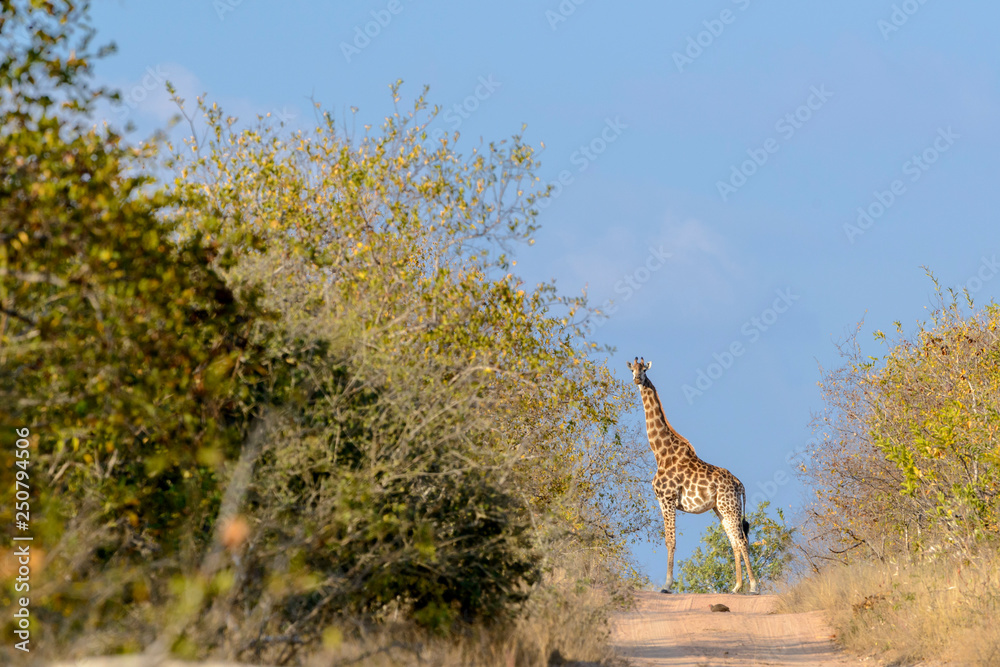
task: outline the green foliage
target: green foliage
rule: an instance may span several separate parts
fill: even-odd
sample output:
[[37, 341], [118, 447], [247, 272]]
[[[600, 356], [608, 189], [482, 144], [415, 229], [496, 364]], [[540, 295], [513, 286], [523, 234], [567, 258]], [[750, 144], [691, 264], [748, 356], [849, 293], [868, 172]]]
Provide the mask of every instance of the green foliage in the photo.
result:
[[[512, 273], [506, 248], [517, 241], [531, 242], [537, 200], [534, 151], [518, 135], [464, 158], [455, 151], [453, 137], [431, 146], [425, 130], [434, 117], [421, 96], [407, 113], [397, 109], [380, 128], [357, 140], [338, 129], [328, 113], [314, 131], [285, 134], [264, 122], [240, 132], [217, 106], [198, 101], [208, 139], [202, 147], [190, 142], [168, 164], [178, 175], [174, 193], [187, 204], [176, 215], [181, 229], [204, 230], [198, 210], [217, 211], [217, 223], [206, 231], [241, 258], [229, 277], [235, 283], [261, 287], [274, 309], [283, 313], [289, 338], [322, 337], [340, 354], [351, 354], [358, 339], [377, 352], [365, 364], [392, 383], [411, 382], [414, 351], [466, 400], [470, 381], [479, 401], [478, 418], [492, 423], [481, 431], [482, 445], [493, 451], [518, 451], [526, 495], [540, 509], [547, 509], [572, 487], [596, 501], [602, 488], [616, 482], [626, 493], [639, 484], [637, 470], [626, 468], [637, 460], [612, 429], [617, 415], [628, 406], [628, 394], [602, 363], [587, 356], [597, 346], [583, 340], [580, 325], [587, 312], [583, 299], [562, 297], [547, 283], [530, 290]], [[642, 493], [634, 493], [628, 503], [604, 501], [602, 511], [620, 524], [614, 530], [633, 533], [641, 528]]]
[[[297, 351], [289, 386], [282, 392], [287, 401], [273, 418], [273, 435], [268, 439], [249, 489], [246, 512], [256, 535], [242, 555], [237, 579], [242, 582], [253, 571], [267, 572], [264, 580], [232, 589], [230, 603], [238, 609], [254, 609], [243, 624], [271, 631], [271, 624], [293, 627], [304, 636], [319, 636], [327, 625], [345, 617], [380, 618], [390, 609], [403, 609], [420, 623], [439, 631], [450, 630], [456, 621], [505, 621], [540, 575], [524, 501], [506, 489], [507, 465], [484, 466], [463, 421], [468, 407], [443, 402], [452, 398], [451, 390], [436, 390], [425, 383], [375, 385], [364, 368], [340, 365], [321, 348]], [[281, 610], [278, 618], [261, 608], [263, 602]]]
[[[622, 536], [641, 528], [638, 492], [631, 503], [614, 503], [605, 486], [638, 491], [640, 452], [613, 428], [628, 396], [578, 334], [583, 300], [561, 298], [549, 284], [529, 292], [512, 273], [505, 245], [529, 237], [534, 228], [533, 153], [517, 136], [464, 160], [447, 140], [427, 148], [425, 105], [420, 97], [409, 114], [394, 113], [378, 132], [356, 140], [340, 132], [328, 114], [314, 131], [287, 136], [264, 122], [242, 131], [215, 106], [197, 102], [210, 141], [175, 153], [167, 163], [179, 175], [170, 194], [183, 202], [173, 219], [182, 231], [211, 234], [234, 258], [226, 276], [238, 291], [261, 291], [263, 305], [282, 315], [268, 328], [270, 356], [295, 360], [283, 407], [251, 488], [249, 515], [259, 536], [244, 555], [248, 568], [287, 573], [295, 585], [236, 591], [233, 604], [254, 609], [265, 592], [298, 631], [316, 638], [327, 624], [352, 613], [378, 618], [400, 606], [431, 628], [447, 628], [459, 619], [505, 623], [540, 576], [543, 544], [570, 534], [578, 544], [613, 555], [622, 549]], [[250, 616], [244, 625], [276, 633], [275, 619]], [[296, 622], [300, 606], [315, 603], [307, 623]], [[206, 229], [196, 211], [215, 211], [213, 226]], [[288, 560], [289, 553], [303, 553], [301, 564]]]
[[830, 436], [818, 447], [807, 473], [815, 480], [819, 502], [815, 522], [844, 547], [866, 546], [865, 553], [879, 557], [953, 545], [968, 549], [980, 539], [996, 536], [1000, 510], [1000, 439], [1000, 374], [997, 363], [1000, 358], [1000, 308], [993, 304], [979, 310], [961, 308], [956, 294], [944, 295], [938, 288], [939, 304], [927, 324], [921, 324], [913, 335], [907, 337], [898, 323], [895, 340], [876, 331], [875, 338], [890, 348], [882, 358], [861, 358], [856, 343], [847, 349], [848, 364], [826, 378], [828, 409], [823, 423]]
[[[92, 616], [90, 595], [104, 586], [97, 613], [114, 619], [128, 613], [119, 596], [129, 577], [114, 578], [152, 553], [174, 553], [194, 542], [205, 542], [204, 526], [221, 496], [218, 473], [238, 451], [254, 382], [255, 349], [248, 342], [250, 325], [259, 314], [250, 295], [238, 300], [212, 265], [213, 251], [196, 236], [179, 244], [172, 240], [173, 228], [157, 219], [170, 200], [144, 195], [145, 178], [129, 175], [131, 157], [114, 134], [87, 128], [83, 117], [95, 93], [71, 84], [88, 73], [87, 33], [77, 44], [71, 41], [77, 10], [69, 3], [4, 3], [1, 9], [4, 53], [0, 73], [0, 327], [0, 424], [8, 435], [15, 428], [29, 428], [34, 434], [30, 474], [35, 492], [32, 517], [37, 554], [51, 552], [48, 587], [40, 572], [32, 582], [42, 591], [31, 598], [40, 615]], [[12, 489], [13, 449], [4, 448], [0, 483]], [[5, 504], [0, 515], [9, 526], [13, 523], [13, 508]]]
[[995, 533], [1000, 514], [1000, 442], [996, 436], [1000, 426], [1000, 378], [1000, 337], [997, 333], [1000, 309], [992, 305], [978, 313], [964, 316], [953, 301], [950, 307], [935, 313], [931, 329], [920, 328], [912, 343], [902, 339], [886, 357], [884, 367], [872, 374], [880, 404], [869, 425], [875, 445], [901, 474], [900, 491], [925, 512], [924, 526], [949, 526], [959, 521], [965, 528], [954, 536], [970, 538], [979, 530]]
[[[675, 585], [678, 592], [705, 593], [728, 592], [733, 583], [734, 559], [732, 547], [721, 523], [712, 523], [702, 536], [701, 544], [692, 555], [679, 563], [679, 576]], [[760, 503], [754, 511], [746, 517], [750, 524], [749, 553], [755, 576], [763, 589], [780, 580], [792, 558], [790, 551], [795, 530], [786, 526], [782, 510], [777, 508], [777, 521], [767, 514], [768, 500]]]
[[[5, 47], [0, 79], [0, 376], [0, 428], [31, 428], [34, 549], [44, 566], [33, 567], [32, 596], [40, 645], [63, 656], [164, 647], [186, 658], [212, 654], [284, 663], [346, 628], [369, 627], [403, 616], [426, 630], [447, 634], [470, 622], [500, 628], [515, 622], [523, 604], [559, 566], [550, 545], [618, 563], [627, 537], [643, 528], [642, 448], [616, 428], [630, 397], [581, 333], [588, 311], [583, 299], [561, 297], [551, 284], [527, 289], [512, 272], [511, 244], [531, 241], [538, 197], [535, 154], [518, 136], [463, 159], [449, 137], [430, 147], [424, 98], [359, 140], [338, 130], [329, 114], [312, 133], [293, 133], [265, 124], [241, 130], [215, 106], [198, 102], [207, 143], [131, 149], [113, 131], [93, 129], [87, 118], [94, 100], [112, 93], [91, 89], [86, 3], [2, 2], [0, 39]], [[166, 185], [145, 175], [165, 166], [176, 173]], [[7, 485], [14, 466], [5, 448], [0, 483]], [[14, 582], [4, 579], [3, 600], [10, 603]]]

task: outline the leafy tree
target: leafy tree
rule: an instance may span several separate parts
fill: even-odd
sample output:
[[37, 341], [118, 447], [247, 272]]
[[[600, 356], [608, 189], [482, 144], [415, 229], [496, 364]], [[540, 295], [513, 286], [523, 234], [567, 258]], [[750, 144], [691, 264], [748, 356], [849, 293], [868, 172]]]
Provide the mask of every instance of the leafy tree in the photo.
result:
[[[705, 593], [728, 592], [733, 585], [734, 575], [732, 546], [720, 523], [712, 523], [702, 536], [701, 544], [690, 557], [679, 562], [679, 576], [676, 585], [678, 592]], [[787, 527], [781, 507], [776, 509], [777, 521], [767, 514], [768, 501], [763, 501], [747, 518], [750, 524], [749, 553], [755, 576], [763, 589], [781, 578], [792, 558], [790, 550], [795, 529]]]
[[[238, 290], [260, 290], [264, 306], [282, 315], [268, 328], [270, 356], [295, 361], [275, 427], [280, 433], [265, 445], [248, 508], [258, 538], [248, 548], [243, 569], [288, 573], [280, 589], [234, 588], [231, 603], [241, 609], [287, 609], [289, 616], [249, 616], [243, 626], [278, 635], [276, 623], [312, 639], [347, 613], [376, 617], [402, 604], [420, 622], [441, 630], [460, 620], [505, 621], [548, 561], [544, 553], [562, 539], [613, 556], [621, 553], [624, 536], [641, 529], [638, 464], [643, 451], [614, 428], [628, 395], [579, 335], [586, 303], [560, 297], [549, 284], [530, 291], [510, 272], [509, 244], [529, 240], [534, 227], [534, 153], [518, 136], [463, 159], [452, 147], [453, 137], [428, 147], [426, 128], [433, 116], [419, 97], [410, 113], [395, 112], [379, 130], [357, 140], [341, 132], [328, 114], [314, 131], [290, 134], [263, 121], [243, 131], [216, 106], [197, 101], [207, 140], [174, 153], [168, 163], [178, 176], [169, 195], [182, 202], [172, 220], [189, 234], [205, 233], [234, 255], [226, 277]], [[616, 502], [607, 490], [611, 483], [633, 493], [631, 502]], [[198, 211], [214, 211], [209, 228]], [[296, 619], [310, 608], [308, 624]]]
[[[463, 159], [449, 138], [429, 147], [424, 99], [359, 140], [340, 131], [326, 114], [314, 132], [291, 134], [263, 123], [242, 131], [216, 107], [200, 103], [207, 142], [189, 141], [190, 155], [153, 145], [130, 149], [115, 132], [90, 124], [93, 101], [114, 93], [90, 87], [92, 49], [86, 2], [5, 1], [0, 6], [0, 341], [0, 426], [32, 428], [35, 550], [47, 556], [31, 580], [39, 643], [64, 655], [163, 649], [188, 657], [212, 654], [286, 663], [344, 627], [368, 627], [401, 615], [425, 629], [448, 634], [470, 623], [503, 627], [558, 563], [560, 546], [612, 559], [645, 521], [638, 467], [644, 451], [616, 428], [629, 396], [581, 333], [589, 312], [583, 299], [561, 297], [551, 284], [528, 289], [512, 273], [511, 245], [530, 241], [538, 197], [534, 151], [518, 136]], [[165, 185], [148, 177], [165, 161], [177, 177]], [[14, 466], [7, 448], [0, 483], [7, 485]], [[5, 582], [3, 600], [10, 602], [14, 582]]]
[[927, 324], [921, 324], [913, 335], [906, 335], [897, 321], [895, 340], [878, 331], [874, 338], [890, 348], [881, 358], [863, 356], [855, 339], [845, 347], [846, 366], [827, 375], [825, 385], [828, 408], [820, 424], [828, 435], [817, 446], [805, 472], [815, 483], [818, 500], [814, 515], [816, 526], [830, 536], [837, 552], [862, 547], [862, 553], [882, 558], [952, 545], [969, 548], [981, 539], [996, 536], [1000, 510], [998, 419], [1000, 403], [1000, 375], [998, 371], [1000, 309], [994, 303], [976, 311], [968, 298], [968, 310], [959, 305], [959, 294], [943, 294], [938, 286], [939, 304]]
[[[86, 25], [86, 2], [2, 2], [0, 10], [0, 332], [0, 422], [8, 438], [15, 428], [29, 428], [33, 435], [29, 473], [34, 492], [31, 517], [35, 555], [31, 599], [39, 623], [34, 629], [40, 645], [129, 616], [130, 601], [150, 598], [150, 581], [193, 566], [209, 539], [227, 462], [238, 455], [256, 383], [258, 350], [249, 341], [250, 329], [261, 314], [250, 292], [237, 299], [215, 268], [216, 251], [197, 234], [180, 243], [160, 214], [172, 201], [145, 193], [149, 180], [134, 171], [134, 155], [113, 132], [94, 128], [89, 118], [94, 101], [110, 93], [89, 86], [91, 60], [108, 51], [90, 49], [93, 33]], [[5, 446], [0, 483], [13, 489], [13, 450]], [[0, 517], [12, 526], [14, 508], [4, 503]], [[161, 564], [139, 574], [152, 557]], [[9, 604], [14, 586], [4, 587], [4, 600]]]
[[[419, 351], [422, 363], [437, 365], [447, 377], [471, 381], [477, 388], [470, 394], [461, 381], [450, 386], [467, 398], [476, 395], [482, 451], [517, 451], [521, 491], [538, 510], [547, 510], [571, 488], [600, 504], [605, 517], [615, 519], [614, 534], [639, 531], [645, 511], [637, 467], [641, 451], [615, 435], [616, 416], [629, 405], [628, 394], [600, 361], [587, 355], [598, 346], [582, 338], [582, 325], [588, 312], [584, 299], [563, 297], [548, 283], [529, 289], [510, 271], [515, 263], [508, 255], [514, 243], [532, 243], [538, 199], [547, 191], [534, 191], [536, 157], [520, 135], [462, 156], [453, 147], [457, 136], [430, 143], [426, 127], [435, 118], [421, 95], [408, 112], [399, 109], [398, 83], [393, 88], [394, 112], [377, 132], [368, 126], [360, 140], [337, 128], [333, 117], [324, 113], [314, 131], [287, 133], [266, 123], [241, 131], [217, 106], [198, 101], [206, 139], [200, 144], [190, 141], [167, 163], [178, 175], [174, 193], [188, 204], [176, 215], [181, 229], [207, 234], [235, 252], [240, 261], [228, 275], [234, 283], [260, 287], [293, 336], [323, 336], [342, 352], [353, 347], [352, 336], [364, 338], [366, 349], [380, 351], [365, 362], [395, 385], [412, 382], [413, 351]], [[630, 500], [599, 499], [601, 491], [615, 483]], [[197, 212], [206, 209], [218, 212], [209, 230]]]

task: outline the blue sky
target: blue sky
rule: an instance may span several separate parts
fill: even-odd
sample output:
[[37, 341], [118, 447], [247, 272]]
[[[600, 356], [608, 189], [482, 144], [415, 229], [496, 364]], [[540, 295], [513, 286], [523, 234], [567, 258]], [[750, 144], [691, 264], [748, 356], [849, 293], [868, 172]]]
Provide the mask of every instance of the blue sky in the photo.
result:
[[[586, 289], [595, 304], [615, 299], [615, 312], [594, 334], [617, 349], [612, 368], [626, 378], [625, 360], [645, 355], [669, 419], [705, 460], [731, 469], [755, 493], [796, 514], [804, 493], [785, 458], [810, 438], [810, 415], [821, 408], [818, 367], [838, 364], [835, 344], [864, 317], [866, 333], [901, 320], [911, 331], [932, 303], [932, 286], [920, 266], [930, 266], [944, 286], [970, 287], [984, 304], [1000, 291], [996, 222], [1000, 145], [998, 78], [1000, 5], [959, 0], [845, 0], [836, 3], [766, 2], [759, 0], [619, 4], [598, 0], [442, 4], [415, 0], [265, 2], [261, 0], [174, 0], [169, 3], [97, 2], [94, 17], [102, 39], [116, 41], [120, 52], [97, 67], [103, 79], [122, 88], [128, 105], [111, 119], [134, 121], [141, 136], [164, 124], [173, 111], [161, 86], [166, 77], [189, 99], [205, 91], [228, 112], [246, 118], [269, 112], [307, 126], [312, 118], [310, 96], [341, 115], [355, 105], [361, 118], [376, 123], [392, 109], [387, 85], [402, 78], [404, 100], [430, 85], [430, 101], [451, 112], [437, 123], [462, 133], [461, 149], [512, 135], [525, 123], [530, 144], [544, 143], [542, 178], [566, 184], [541, 215], [536, 245], [519, 253], [518, 269], [529, 282], [554, 279], [566, 294]], [[679, 515], [678, 558], [690, 554], [713, 515]], [[655, 582], [665, 576], [665, 548], [658, 542], [636, 546], [636, 558]], [[869, 333], [861, 341], [878, 353]]]

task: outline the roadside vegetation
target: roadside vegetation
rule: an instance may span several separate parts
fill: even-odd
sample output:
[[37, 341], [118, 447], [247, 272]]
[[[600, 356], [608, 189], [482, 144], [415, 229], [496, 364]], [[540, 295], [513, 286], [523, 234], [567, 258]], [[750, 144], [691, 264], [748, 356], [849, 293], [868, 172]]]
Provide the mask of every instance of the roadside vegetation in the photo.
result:
[[[0, 2], [0, 432], [0, 486], [14, 488], [14, 428], [31, 429], [31, 642], [35, 659], [146, 652], [300, 665], [312, 658], [362, 659], [375, 664], [546, 664], [554, 652], [568, 660], [610, 661], [608, 615], [625, 601], [635, 578], [624, 545], [650, 523], [645, 498], [645, 447], [617, 426], [632, 394], [606, 369], [601, 348], [586, 337], [588, 305], [547, 285], [527, 286], [515, 275], [515, 250], [530, 244], [541, 197], [534, 150], [518, 136], [458, 154], [455, 135], [432, 141], [426, 129], [436, 113], [421, 96], [404, 104], [399, 84], [390, 90], [395, 109], [380, 126], [349, 132], [319, 106], [314, 130], [294, 132], [265, 118], [243, 123], [207, 100], [176, 100], [191, 137], [175, 145], [159, 140], [139, 145], [92, 121], [95, 104], [115, 101], [116, 93], [93, 86], [93, 65], [109, 49], [95, 48], [85, 2], [23, 1]], [[14, 604], [14, 570], [4, 566], [0, 607]], [[14, 626], [3, 619], [4, 652], [13, 657]], [[0, 523], [13, 526], [13, 506], [2, 505]]]
[[823, 388], [828, 409], [818, 420], [819, 443], [803, 462], [802, 473], [815, 492], [802, 545], [814, 572], [784, 596], [788, 610], [830, 610], [839, 640], [851, 651], [902, 664], [923, 660], [945, 660], [965, 664], [995, 664], [1000, 658], [1000, 637], [993, 622], [998, 603], [1000, 488], [1000, 309], [995, 303], [977, 308], [969, 295], [942, 291], [935, 283], [938, 305], [929, 320], [910, 335], [897, 322], [895, 335], [874, 334], [887, 350], [880, 358], [864, 356], [855, 337], [843, 345], [844, 366], [825, 374]]
[[[776, 584], [783, 581], [793, 558], [792, 547], [795, 529], [786, 525], [783, 511], [777, 507], [775, 519], [768, 514], [769, 502], [765, 501], [745, 517], [750, 523], [749, 540], [749, 556], [762, 594], [772, 592]], [[679, 575], [674, 587], [680, 593], [729, 593], [735, 583], [733, 550], [730, 542], [720, 522], [713, 522], [703, 533], [700, 544], [690, 556], [678, 562]], [[745, 583], [744, 592], [750, 584]]]
[[[0, 486], [30, 485], [30, 590], [19, 589], [14, 559], [0, 560], [0, 608], [30, 597], [30, 646], [35, 660], [142, 653], [284, 665], [353, 661], [360, 664], [539, 665], [577, 660], [613, 665], [609, 620], [638, 583], [625, 545], [651, 528], [646, 444], [619, 424], [635, 394], [606, 368], [603, 348], [590, 338], [587, 301], [518, 278], [515, 257], [531, 246], [541, 199], [537, 155], [521, 135], [458, 152], [457, 135], [430, 138], [435, 113], [422, 94], [405, 99], [399, 83], [386, 92], [392, 108], [382, 123], [358, 126], [317, 106], [315, 127], [296, 131], [268, 118], [234, 119], [208, 99], [176, 100], [186, 139], [133, 143], [115, 129], [94, 124], [95, 110], [118, 96], [94, 83], [94, 66], [111, 48], [97, 46], [84, 1], [0, 0]], [[826, 609], [845, 648], [891, 662], [938, 660], [984, 664], [1000, 662], [1000, 634], [992, 624], [1000, 598], [1000, 307], [938, 290], [939, 306], [915, 332], [876, 333], [885, 354], [866, 357], [855, 338], [843, 345], [844, 365], [824, 374], [825, 411], [801, 471], [816, 496], [796, 537], [811, 573], [782, 596], [787, 611]], [[751, 515], [751, 552], [760, 582], [773, 586], [788, 570], [793, 531], [761, 505]], [[727, 590], [732, 578], [732, 552], [720, 527], [712, 526], [695, 556], [680, 563], [679, 591]], [[0, 618], [0, 662], [14, 662], [15, 619]], [[14, 434], [28, 430], [30, 458], [15, 459]], [[14, 503], [2, 503], [0, 525], [16, 526]], [[4, 530], [0, 549], [11, 554], [13, 530]]]

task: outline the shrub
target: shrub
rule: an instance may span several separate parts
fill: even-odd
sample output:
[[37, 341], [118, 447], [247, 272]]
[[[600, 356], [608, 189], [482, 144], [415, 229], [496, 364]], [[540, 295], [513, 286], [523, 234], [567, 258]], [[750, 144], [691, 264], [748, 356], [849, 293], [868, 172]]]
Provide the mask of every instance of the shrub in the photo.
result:
[[[730, 592], [734, 580], [734, 560], [732, 547], [721, 523], [712, 523], [701, 537], [701, 544], [690, 557], [679, 561], [679, 575], [676, 585], [678, 592], [704, 593]], [[786, 527], [783, 512], [778, 507], [776, 520], [767, 515], [768, 501], [763, 501], [747, 518], [750, 524], [749, 553], [754, 573], [762, 590], [766, 590], [782, 578], [792, 557], [790, 552], [794, 530]]]
[[843, 549], [859, 546], [879, 558], [953, 546], [969, 550], [977, 540], [996, 538], [998, 513], [998, 419], [1000, 404], [999, 344], [997, 329], [1000, 311], [994, 304], [977, 311], [963, 312], [956, 295], [943, 296], [928, 325], [921, 325], [913, 336], [906, 337], [897, 322], [897, 340], [891, 341], [880, 331], [874, 336], [891, 347], [883, 358], [862, 358], [855, 342], [846, 349], [849, 364], [826, 377], [824, 387], [829, 408], [820, 425], [828, 434], [814, 452], [805, 473], [815, 483], [819, 502], [815, 517], [820, 531], [827, 531]]
[[822, 433], [802, 470], [818, 496], [807, 528], [813, 538], [806, 548], [816, 574], [793, 587], [784, 599], [791, 610], [824, 609], [830, 613], [840, 641], [850, 650], [897, 663], [921, 660], [945, 660], [971, 664], [996, 664], [1000, 641], [987, 621], [996, 610], [996, 552], [998, 533], [998, 419], [1000, 404], [1000, 340], [997, 333], [1000, 311], [996, 303], [977, 309], [967, 294], [964, 306], [956, 292], [943, 293], [935, 281], [939, 301], [929, 320], [908, 336], [897, 321], [893, 339], [878, 330], [874, 338], [889, 348], [882, 357], [863, 356], [855, 336], [843, 348], [846, 365], [825, 375], [823, 387], [828, 407], [817, 423]]
[[[500, 633], [521, 623], [534, 595], [554, 590], [544, 578], [560, 570], [544, 556], [545, 545], [570, 543], [605, 569], [622, 558], [625, 540], [647, 522], [637, 472], [644, 451], [616, 428], [627, 395], [581, 332], [589, 312], [582, 298], [562, 298], [550, 284], [528, 290], [511, 272], [510, 244], [529, 241], [535, 227], [534, 152], [518, 136], [462, 159], [448, 138], [428, 148], [424, 99], [359, 141], [338, 132], [329, 114], [311, 134], [261, 126], [241, 130], [215, 106], [198, 102], [210, 140], [187, 158], [167, 144], [131, 149], [112, 131], [89, 126], [92, 102], [113, 94], [89, 87], [92, 30], [86, 27], [86, 2], [2, 3], [0, 101], [0, 374], [12, 380], [0, 388], [0, 426], [32, 429], [33, 526], [32, 597], [36, 638], [50, 655], [171, 651], [185, 658], [215, 655], [286, 664], [346, 633], [352, 641], [405, 619], [408, 628], [453, 639], [472, 632]], [[164, 166], [177, 170], [174, 182], [158, 183], [147, 175]], [[4, 601], [13, 599], [13, 578], [5, 571]], [[13, 461], [5, 460], [0, 483], [9, 483]], [[607, 491], [614, 484], [627, 500], [621, 503]]]

